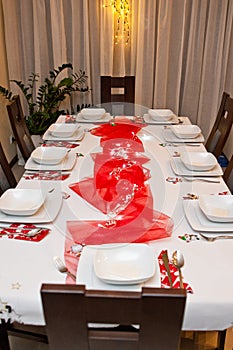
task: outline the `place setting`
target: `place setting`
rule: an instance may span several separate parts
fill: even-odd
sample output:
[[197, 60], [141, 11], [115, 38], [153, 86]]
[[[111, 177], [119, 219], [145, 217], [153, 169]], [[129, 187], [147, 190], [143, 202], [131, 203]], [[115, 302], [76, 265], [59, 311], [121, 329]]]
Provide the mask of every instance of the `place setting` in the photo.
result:
[[180, 120], [170, 109], [149, 109], [147, 114], [144, 114], [143, 117], [144, 121], [146, 124], [159, 125], [173, 125], [180, 124], [181, 121]]
[[55, 147], [57, 146], [46, 147], [40, 146], [35, 149], [31, 154], [30, 158], [29, 158], [24, 166], [25, 170], [36, 171], [67, 171], [71, 170], [74, 166], [77, 158], [77, 154], [69, 149], [65, 147]]
[[[174, 156], [170, 158], [170, 164], [173, 171], [176, 175], [181, 176], [188, 181], [202, 180], [206, 181], [206, 177], [219, 177], [223, 175], [223, 171], [217, 160], [213, 154], [209, 152], [203, 151], [205, 152], [194, 151], [196, 152], [189, 152], [184, 149], [183, 151], [178, 153], [174, 158]], [[215, 180], [218, 182], [220, 180]]]
[[215, 238], [222, 233], [228, 236], [233, 238], [233, 195], [228, 194], [224, 195], [220, 194], [215, 195], [213, 194], [199, 195], [196, 200], [183, 201], [183, 205], [185, 214], [187, 219], [193, 230], [201, 232], [205, 232], [205, 237], [210, 238], [212, 237]]
[[0, 198], [0, 223], [19, 223], [24, 224], [49, 223], [53, 221], [56, 217], [61, 209], [62, 203], [62, 194], [59, 188], [50, 188], [46, 186], [45, 188], [20, 188], [10, 189], [6, 190]]
[[81, 141], [83, 138], [85, 133], [83, 128], [77, 124], [71, 123], [54, 123], [48, 128], [42, 137], [43, 140], [46, 141]]
[[203, 143], [204, 141], [204, 136], [203, 136], [200, 128], [196, 125], [172, 125], [168, 127], [166, 126], [165, 125], [163, 132], [163, 137], [166, 142], [175, 143]]
[[112, 118], [112, 117], [109, 112], [108, 114], [104, 108], [83, 108], [80, 113], [78, 113], [76, 120], [79, 123], [95, 123], [99, 124], [104, 123], [108, 123]]

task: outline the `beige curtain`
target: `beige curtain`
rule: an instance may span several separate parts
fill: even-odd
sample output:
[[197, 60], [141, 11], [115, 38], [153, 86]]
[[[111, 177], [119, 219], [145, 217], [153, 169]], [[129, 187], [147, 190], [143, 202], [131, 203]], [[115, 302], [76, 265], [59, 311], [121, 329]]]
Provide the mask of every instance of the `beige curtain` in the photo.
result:
[[[194, 123], [198, 123], [207, 137], [216, 115], [223, 90], [233, 94], [233, 0], [129, 0], [130, 12], [128, 17], [130, 28], [130, 40], [127, 46], [122, 42], [114, 45], [114, 37], [116, 26], [116, 19], [113, 15], [109, 0], [0, 0], [2, 4], [5, 29], [6, 49], [10, 79], [20, 79], [25, 81], [31, 72], [38, 72], [43, 79], [50, 69], [66, 62], [72, 62], [75, 72], [79, 69], [85, 70], [89, 78], [89, 84], [92, 89], [88, 95], [75, 97], [73, 103], [100, 103], [100, 75], [136, 75], [136, 103], [147, 108], [170, 108], [179, 115], [188, 115]], [[16, 86], [10, 85], [17, 93]]]

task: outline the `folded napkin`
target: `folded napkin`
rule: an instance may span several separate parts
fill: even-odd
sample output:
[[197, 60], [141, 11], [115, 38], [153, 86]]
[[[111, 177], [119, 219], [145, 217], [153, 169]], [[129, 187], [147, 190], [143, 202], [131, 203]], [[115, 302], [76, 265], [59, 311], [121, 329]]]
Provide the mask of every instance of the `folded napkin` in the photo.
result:
[[37, 172], [23, 175], [24, 179], [29, 180], [50, 180], [55, 181], [53, 180], [58, 180], [62, 181], [67, 179], [70, 175], [71, 174], [62, 174], [61, 172], [57, 171], [49, 171], [45, 172]]
[[62, 141], [58, 141], [56, 142], [52, 142], [44, 143], [43, 142], [42, 147], [65, 147], [70, 149], [72, 148], [79, 147], [77, 146], [81, 145], [76, 142]]
[[47, 236], [50, 230], [51, 229], [43, 228], [37, 228], [35, 225], [31, 224], [26, 224], [14, 223], [16, 224], [11, 224], [10, 226], [5, 228], [1, 228], [0, 233], [0, 238], [14, 239], [27, 241], [38, 242], [40, 241]]
[[[162, 250], [159, 255], [158, 257], [158, 261], [160, 270], [161, 286], [163, 288], [170, 288], [169, 280], [168, 277], [166, 269], [163, 263], [162, 256], [166, 251], [164, 250]], [[171, 274], [172, 284], [173, 282], [173, 288], [180, 288], [180, 284], [179, 275], [178, 269], [174, 266], [170, 260], [169, 261], [169, 266]], [[187, 292], [192, 293], [193, 293], [193, 291], [191, 287], [187, 282], [183, 280], [183, 285]]]

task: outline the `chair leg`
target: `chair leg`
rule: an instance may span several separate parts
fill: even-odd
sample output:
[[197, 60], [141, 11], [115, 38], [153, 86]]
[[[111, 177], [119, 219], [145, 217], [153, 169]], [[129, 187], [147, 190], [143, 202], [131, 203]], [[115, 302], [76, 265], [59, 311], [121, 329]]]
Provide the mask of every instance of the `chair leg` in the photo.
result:
[[222, 330], [224, 331], [219, 331], [218, 334], [218, 347], [214, 350], [224, 350], [226, 335], [226, 330]]
[[10, 350], [10, 346], [8, 336], [7, 329], [8, 331], [8, 326], [6, 322], [2, 318], [0, 325], [0, 350]]

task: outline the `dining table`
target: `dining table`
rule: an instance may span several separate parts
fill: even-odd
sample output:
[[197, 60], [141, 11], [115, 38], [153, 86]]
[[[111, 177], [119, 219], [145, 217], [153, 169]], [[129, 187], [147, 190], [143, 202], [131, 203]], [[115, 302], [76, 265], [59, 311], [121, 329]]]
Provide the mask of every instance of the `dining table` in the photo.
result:
[[[79, 134], [70, 138], [49, 137], [48, 132], [43, 138], [41, 147], [67, 147], [69, 160], [62, 166], [42, 167], [30, 159], [25, 165], [25, 171], [17, 186], [18, 189], [40, 189], [46, 196], [46, 203], [39, 213], [31, 216], [11, 216], [0, 212], [0, 319], [20, 322], [27, 325], [45, 325], [40, 290], [42, 283], [72, 283], [85, 284], [87, 288], [94, 289], [139, 290], [144, 286], [170, 288], [167, 277], [161, 266], [161, 254], [167, 253], [173, 277], [174, 287], [180, 288], [178, 270], [174, 269], [172, 258], [174, 251], [182, 252], [184, 263], [182, 273], [184, 285], [187, 290], [187, 297], [182, 329], [196, 331], [225, 330], [233, 325], [233, 281], [231, 269], [233, 265], [233, 239], [206, 240], [201, 234], [205, 234], [208, 238], [224, 235], [233, 236], [233, 223], [220, 224], [208, 221], [199, 208], [198, 200], [201, 195], [227, 195], [231, 194], [222, 177], [222, 170], [219, 165], [210, 175], [191, 176], [181, 163], [180, 156], [182, 152], [206, 152], [203, 135], [199, 141], [183, 139], [178, 140], [171, 131], [172, 123], [156, 123], [148, 118], [130, 116], [108, 117], [98, 122], [65, 115], [59, 117], [56, 123], [76, 123], [79, 127]], [[114, 225], [116, 216], [121, 224], [120, 210], [124, 210], [132, 199], [128, 194], [119, 199], [120, 209], [116, 205], [108, 211], [108, 202], [103, 200], [106, 210], [101, 210], [102, 203], [95, 198], [95, 190], [96, 180], [94, 175], [103, 146], [103, 139], [98, 132], [107, 127], [120, 129], [122, 125], [131, 128], [137, 127], [134, 137], [136, 155], [143, 171], [145, 183], [150, 192], [150, 210], [162, 217], [160, 228], [164, 234], [160, 235], [154, 229], [152, 236], [143, 235], [148, 231], [141, 221], [133, 220], [125, 224], [125, 237], [124, 244], [135, 242], [146, 244], [152, 249], [156, 268], [154, 276], [141, 283], [125, 285], [108, 283], [100, 280], [94, 273], [93, 262], [97, 251], [108, 248], [108, 241], [95, 238], [97, 242], [82, 238], [87, 229], [103, 225], [107, 233], [106, 224]], [[118, 137], [123, 148], [117, 148], [117, 155], [122, 159], [130, 159], [129, 146], [123, 135]], [[55, 261], [59, 258], [69, 269], [72, 275], [59, 271]], [[173, 124], [190, 125], [190, 119], [185, 116], [178, 116]], [[26, 235], [33, 227], [42, 227], [39, 235]], [[138, 233], [127, 241], [127, 234], [141, 230], [142, 237]], [[116, 155], [108, 150], [109, 161]], [[129, 183], [134, 185], [139, 179], [138, 172], [136, 178]], [[122, 181], [129, 186], [126, 175]], [[113, 239], [109, 244], [120, 244]], [[24, 234], [17, 234], [22, 229]], [[166, 227], [161, 227], [165, 221]]]

